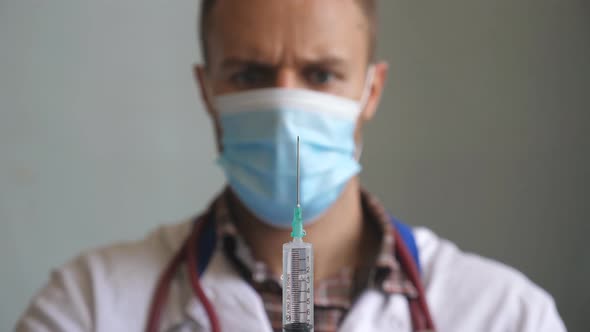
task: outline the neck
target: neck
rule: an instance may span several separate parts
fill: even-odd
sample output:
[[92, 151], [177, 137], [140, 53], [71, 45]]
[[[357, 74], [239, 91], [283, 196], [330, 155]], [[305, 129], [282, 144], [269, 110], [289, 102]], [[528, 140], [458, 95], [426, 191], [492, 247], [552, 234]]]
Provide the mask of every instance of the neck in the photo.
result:
[[[364, 241], [368, 235], [367, 227], [363, 227], [363, 216], [361, 204], [360, 189], [358, 178], [354, 177], [347, 185], [338, 200], [318, 219], [304, 228], [308, 234], [303, 241], [312, 243], [314, 250], [314, 280], [319, 281], [336, 273], [344, 268], [356, 268], [365, 257], [360, 257], [365, 253], [370, 252], [366, 246], [376, 241]], [[231, 197], [231, 207], [234, 211], [237, 227], [257, 260], [264, 262], [275, 275], [280, 275], [282, 271], [282, 244], [292, 240], [290, 236], [291, 229], [281, 229], [270, 226], [259, 220], [248, 211], [232, 192]]]

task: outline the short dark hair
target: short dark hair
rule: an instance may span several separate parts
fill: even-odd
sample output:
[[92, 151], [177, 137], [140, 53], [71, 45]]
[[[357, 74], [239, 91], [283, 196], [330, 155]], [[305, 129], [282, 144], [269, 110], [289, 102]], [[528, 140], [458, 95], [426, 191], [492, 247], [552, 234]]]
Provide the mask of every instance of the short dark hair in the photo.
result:
[[[360, 6], [367, 18], [368, 24], [369, 42], [368, 46], [369, 54], [369, 61], [373, 61], [375, 56], [376, 50], [377, 20], [377, 0], [355, 0]], [[199, 20], [200, 34], [200, 39], [202, 54], [206, 64], [208, 61], [208, 37], [211, 24], [210, 14], [217, 0], [202, 0]]]

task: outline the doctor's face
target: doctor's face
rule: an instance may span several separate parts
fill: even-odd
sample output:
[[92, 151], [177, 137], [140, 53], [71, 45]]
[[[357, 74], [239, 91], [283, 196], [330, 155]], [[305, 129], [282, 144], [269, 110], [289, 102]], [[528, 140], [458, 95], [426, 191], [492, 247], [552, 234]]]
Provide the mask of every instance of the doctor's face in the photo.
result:
[[[214, 96], [253, 89], [274, 87], [287, 88], [304, 88], [360, 100], [365, 82], [370, 54], [370, 21], [357, 0], [217, 0], [208, 17], [210, 23], [207, 38], [207, 64], [196, 68], [203, 96], [216, 125], [218, 138], [220, 129], [210, 98]], [[387, 70], [386, 63], [375, 64], [375, 74], [369, 99], [357, 125], [357, 135], [363, 122], [372, 118], [380, 96]]]

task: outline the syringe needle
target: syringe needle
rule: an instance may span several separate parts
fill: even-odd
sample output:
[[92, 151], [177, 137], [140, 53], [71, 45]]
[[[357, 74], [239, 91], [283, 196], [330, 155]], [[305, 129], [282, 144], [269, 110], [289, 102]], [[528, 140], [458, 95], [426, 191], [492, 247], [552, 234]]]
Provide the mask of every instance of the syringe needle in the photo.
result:
[[297, 182], [296, 186], [297, 194], [297, 206], [300, 206], [300, 139], [298, 135], [297, 138], [297, 153], [296, 157], [297, 161], [297, 176], [296, 180]]
[[294, 212], [292, 223], [292, 229], [291, 236], [300, 240], [305, 234], [303, 227], [302, 214], [300, 202], [300, 139], [297, 135], [296, 159], [296, 163], [297, 169], [296, 174], [296, 206]]

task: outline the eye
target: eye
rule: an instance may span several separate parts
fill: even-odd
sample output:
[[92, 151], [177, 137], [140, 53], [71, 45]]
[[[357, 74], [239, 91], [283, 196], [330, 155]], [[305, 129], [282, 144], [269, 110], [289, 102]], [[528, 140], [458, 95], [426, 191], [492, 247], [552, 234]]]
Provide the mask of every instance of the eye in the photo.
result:
[[236, 86], [244, 88], [250, 88], [263, 86], [269, 84], [272, 80], [272, 74], [268, 69], [257, 66], [249, 66], [233, 74], [230, 79]]
[[309, 70], [306, 74], [308, 82], [313, 85], [324, 85], [329, 83], [335, 78], [335, 74], [331, 71], [320, 68], [313, 68]]

